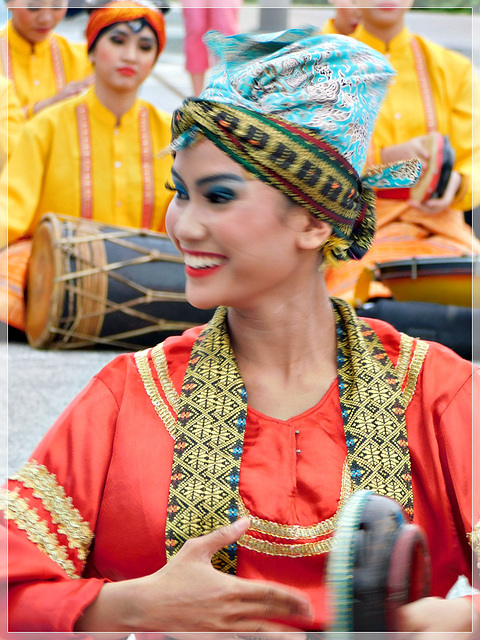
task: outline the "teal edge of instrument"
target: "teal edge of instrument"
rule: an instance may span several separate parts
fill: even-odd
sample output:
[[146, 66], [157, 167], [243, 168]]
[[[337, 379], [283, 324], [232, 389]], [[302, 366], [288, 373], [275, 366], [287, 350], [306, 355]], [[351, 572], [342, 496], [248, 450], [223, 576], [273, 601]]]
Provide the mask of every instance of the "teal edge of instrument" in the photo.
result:
[[354, 626], [353, 609], [353, 600], [354, 578], [353, 572], [355, 559], [355, 537], [361, 521], [363, 510], [370, 495], [375, 492], [368, 490], [358, 490], [353, 493], [343, 507], [339, 517], [337, 529], [334, 535], [333, 548], [330, 552], [327, 564], [327, 583], [331, 604], [332, 620], [328, 628], [326, 637], [330, 640], [338, 640], [339, 636], [332, 635], [337, 633], [352, 634], [351, 636], [342, 635], [342, 640], [353, 637]]

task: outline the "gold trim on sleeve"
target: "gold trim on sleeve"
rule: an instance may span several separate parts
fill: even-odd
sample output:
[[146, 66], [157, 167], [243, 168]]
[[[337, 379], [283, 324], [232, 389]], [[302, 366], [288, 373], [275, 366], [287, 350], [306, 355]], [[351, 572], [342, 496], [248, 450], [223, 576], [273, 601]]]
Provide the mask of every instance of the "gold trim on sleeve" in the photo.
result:
[[414, 354], [410, 365], [405, 388], [403, 394], [406, 408], [412, 399], [415, 392], [416, 386], [421, 369], [429, 347], [428, 343], [421, 340], [418, 340], [416, 345]]
[[172, 438], [175, 438], [175, 428], [176, 420], [172, 415], [169, 409], [160, 394], [153, 378], [148, 361], [148, 354], [149, 350], [144, 350], [135, 354], [135, 359], [137, 367], [146, 391], [153, 405], [156, 412], [161, 419]]
[[467, 536], [470, 544], [476, 557], [477, 566], [480, 571], [480, 519], [475, 526], [472, 532], [468, 533]]
[[417, 340], [407, 335], [402, 333], [400, 343], [399, 355], [397, 363], [395, 367], [399, 380], [400, 387], [403, 389], [403, 396], [405, 410], [412, 399], [415, 392], [417, 382], [429, 345], [422, 340]]
[[70, 578], [75, 579], [80, 577], [79, 573], [73, 563], [68, 557], [68, 551], [66, 547], [60, 544], [56, 534], [50, 531], [47, 522], [39, 517], [36, 509], [30, 507], [27, 501], [19, 496], [18, 489], [15, 491], [0, 489], [0, 507], [5, 513], [7, 519], [15, 522], [18, 528], [25, 531], [30, 541], [39, 547], [39, 549], [64, 570]]
[[402, 387], [405, 381], [406, 377], [408, 373], [408, 368], [411, 356], [412, 349], [414, 340], [413, 338], [401, 332], [401, 338], [400, 342], [399, 355], [397, 363], [395, 367], [399, 380], [400, 387]]
[[27, 488], [31, 489], [34, 497], [40, 499], [46, 511], [51, 514], [52, 522], [57, 525], [59, 533], [64, 534], [67, 538], [69, 548], [77, 549], [79, 560], [85, 562], [87, 558], [93, 535], [88, 523], [83, 519], [79, 511], [73, 506], [71, 497], [67, 496], [62, 486], [58, 484], [55, 474], [49, 472], [47, 468], [33, 460], [24, 465], [11, 479], [20, 482]]
[[168, 371], [168, 367], [166, 357], [163, 349], [163, 345], [159, 344], [152, 349], [152, 357], [159, 379], [168, 401], [172, 407], [176, 414], [178, 414], [180, 405], [180, 397], [177, 393], [171, 380]]

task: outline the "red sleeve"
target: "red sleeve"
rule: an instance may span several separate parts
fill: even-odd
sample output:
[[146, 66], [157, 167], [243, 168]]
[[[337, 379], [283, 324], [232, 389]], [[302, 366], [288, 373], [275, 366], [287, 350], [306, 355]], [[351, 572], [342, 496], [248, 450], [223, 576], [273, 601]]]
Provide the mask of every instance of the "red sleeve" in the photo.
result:
[[[96, 598], [105, 580], [89, 563], [89, 552], [94, 541], [95, 526], [113, 446], [118, 408], [118, 393], [114, 394], [104, 381], [95, 377], [69, 406], [52, 427], [35, 450], [30, 460], [9, 480], [8, 489], [2, 489], [2, 508], [8, 518], [8, 570], [9, 600], [8, 617], [9, 631], [71, 631], [82, 611]], [[125, 358], [121, 356], [106, 368], [113, 374], [103, 379], [123, 380]], [[5, 578], [6, 569], [4, 561], [0, 570]], [[2, 527], [7, 525], [3, 518]]]
[[441, 415], [438, 428], [439, 452], [454, 522], [468, 571], [468, 579], [478, 588], [479, 584], [476, 551], [478, 554], [478, 539], [475, 545], [473, 533], [480, 517], [480, 496], [475, 489], [475, 477], [478, 472], [478, 450], [473, 446], [478, 439], [478, 412], [475, 399], [480, 397], [480, 378], [479, 371], [475, 369], [472, 376], [460, 387]]

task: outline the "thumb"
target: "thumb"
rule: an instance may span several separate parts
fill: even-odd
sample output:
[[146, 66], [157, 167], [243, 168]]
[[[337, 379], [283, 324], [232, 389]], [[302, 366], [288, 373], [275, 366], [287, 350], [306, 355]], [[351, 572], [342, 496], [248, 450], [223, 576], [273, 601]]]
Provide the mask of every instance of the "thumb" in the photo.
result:
[[244, 517], [229, 525], [221, 527], [196, 539], [197, 550], [200, 550], [211, 558], [219, 550], [235, 542], [247, 531], [250, 526], [250, 518]]

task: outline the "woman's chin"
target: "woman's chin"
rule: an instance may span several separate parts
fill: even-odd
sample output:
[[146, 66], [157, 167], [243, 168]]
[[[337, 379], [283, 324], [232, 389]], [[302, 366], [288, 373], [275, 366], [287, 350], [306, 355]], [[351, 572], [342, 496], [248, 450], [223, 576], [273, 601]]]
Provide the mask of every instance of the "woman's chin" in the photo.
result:
[[187, 295], [186, 295], [188, 303], [194, 307], [201, 310], [206, 310], [213, 309], [223, 304], [216, 299], [208, 298], [204, 296], [193, 295], [189, 295], [187, 290]]

